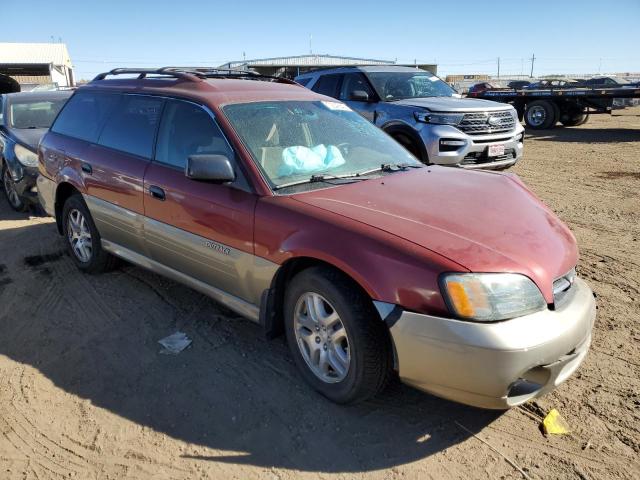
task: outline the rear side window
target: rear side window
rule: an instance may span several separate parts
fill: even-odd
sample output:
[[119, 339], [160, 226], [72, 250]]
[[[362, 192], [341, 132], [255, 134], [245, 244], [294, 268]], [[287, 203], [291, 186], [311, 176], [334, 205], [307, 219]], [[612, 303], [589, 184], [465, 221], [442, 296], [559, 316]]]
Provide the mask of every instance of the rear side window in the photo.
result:
[[321, 76], [311, 89], [320, 94], [330, 96], [336, 98], [338, 97], [338, 86], [341, 80], [342, 74], [332, 74]]
[[295, 81], [298, 81], [296, 82], [303, 86], [307, 86], [312, 79], [312, 77], [307, 77], [309, 78], [303, 78]]
[[198, 154], [218, 154], [225, 155], [233, 162], [234, 158], [233, 153], [220, 129], [211, 117], [203, 108], [187, 102], [171, 100], [167, 101], [159, 131], [156, 152], [156, 161], [181, 168], [185, 168], [187, 158], [191, 155]]
[[108, 115], [121, 97], [117, 94], [94, 93], [88, 92], [78, 92], [70, 98], [58, 116], [51, 129], [54, 132], [80, 139], [92, 142], [96, 142], [101, 128]]
[[151, 159], [156, 130], [160, 119], [163, 103], [162, 99], [145, 96], [129, 95], [124, 95], [120, 103], [107, 120], [98, 141], [99, 144], [110, 148]]

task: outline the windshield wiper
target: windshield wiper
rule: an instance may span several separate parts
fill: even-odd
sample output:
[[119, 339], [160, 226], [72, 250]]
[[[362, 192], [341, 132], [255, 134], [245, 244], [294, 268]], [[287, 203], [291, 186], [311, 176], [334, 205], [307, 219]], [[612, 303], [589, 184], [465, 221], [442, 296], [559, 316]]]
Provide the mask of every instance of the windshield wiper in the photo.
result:
[[382, 164], [379, 170], [386, 172], [402, 171], [411, 168], [421, 168], [424, 166], [420, 164], [410, 164], [406, 163], [394, 164]]
[[364, 172], [356, 174], [336, 175], [331, 175], [319, 174], [313, 175], [308, 178], [286, 183], [274, 186], [272, 190], [279, 190], [283, 188], [304, 184], [311, 183], [316, 183], [323, 182], [325, 183], [336, 184], [330, 181], [332, 180], [338, 180], [349, 179], [352, 181], [344, 183], [352, 183], [360, 180], [364, 180], [364, 178], [361, 179], [357, 177], [371, 172]]
[[304, 184], [321, 182], [335, 184], [330, 180], [352, 180], [349, 182], [344, 183], [352, 183], [358, 181], [365, 180], [365, 178], [360, 178], [378, 172], [392, 172], [404, 170], [411, 168], [422, 168], [422, 165], [417, 165], [404, 163], [398, 164], [392, 164], [388, 163], [376, 168], [360, 172], [337, 175], [317, 174], [311, 175], [311, 177], [275, 186], [272, 190], [279, 190], [283, 188]]

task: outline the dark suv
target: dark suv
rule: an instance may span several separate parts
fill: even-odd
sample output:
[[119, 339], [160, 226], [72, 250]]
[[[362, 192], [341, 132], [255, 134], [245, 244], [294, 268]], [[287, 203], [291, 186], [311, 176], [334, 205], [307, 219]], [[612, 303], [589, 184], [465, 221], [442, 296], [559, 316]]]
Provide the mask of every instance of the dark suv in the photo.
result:
[[47, 212], [54, 216], [74, 262], [83, 271], [96, 273], [113, 266], [114, 255], [193, 287], [265, 327], [271, 336], [284, 331], [295, 362], [309, 384], [332, 400], [345, 403], [366, 399], [380, 391], [395, 370], [404, 382], [443, 397], [488, 408], [508, 408], [551, 390], [576, 370], [588, 352], [596, 304], [589, 288], [574, 272], [579, 253], [569, 229], [513, 175], [423, 165], [386, 134], [344, 104], [288, 81], [247, 74], [165, 68], [158, 70], [116, 70], [111, 74], [135, 73], [135, 79], [105, 79], [105, 74], [74, 93], [41, 143], [39, 193]]
[[360, 66], [318, 70], [298, 76], [295, 80], [313, 91], [339, 99], [389, 134], [420, 160], [425, 163], [467, 168], [504, 169], [516, 163], [522, 157], [524, 129], [519, 123], [515, 109], [507, 104], [471, 98], [462, 98], [447, 84], [430, 72], [416, 68], [397, 66]]
[[37, 145], [73, 91], [62, 91], [15, 93], [0, 95], [0, 170], [2, 177], [2, 184], [9, 204], [14, 210], [21, 211], [31, 204], [37, 202], [36, 184], [37, 172]]

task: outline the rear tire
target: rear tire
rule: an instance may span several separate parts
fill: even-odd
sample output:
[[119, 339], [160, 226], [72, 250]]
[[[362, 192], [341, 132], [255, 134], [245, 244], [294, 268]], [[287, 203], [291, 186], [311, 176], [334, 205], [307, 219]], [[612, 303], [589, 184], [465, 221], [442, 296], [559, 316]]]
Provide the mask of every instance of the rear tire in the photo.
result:
[[544, 100], [537, 100], [527, 105], [524, 117], [525, 122], [527, 126], [534, 130], [551, 128], [557, 123], [559, 116], [559, 108], [554, 103]]
[[78, 268], [86, 273], [95, 274], [111, 270], [117, 265], [117, 258], [102, 249], [101, 238], [89, 211], [80, 194], [74, 194], [67, 199], [63, 206], [62, 219], [63, 234], [71, 257]]
[[577, 114], [575, 114], [571, 116], [566, 120], [561, 122], [563, 125], [568, 127], [581, 125], [587, 122], [589, 118], [589, 114], [581, 113]]
[[[371, 398], [383, 390], [392, 374], [393, 364], [391, 341], [387, 327], [376, 312], [370, 299], [345, 275], [331, 268], [319, 266], [303, 270], [292, 279], [285, 294], [284, 312], [287, 341], [295, 362], [305, 380], [316, 390], [334, 402], [342, 404], [356, 403]], [[336, 338], [341, 338], [340, 343], [336, 347]]]

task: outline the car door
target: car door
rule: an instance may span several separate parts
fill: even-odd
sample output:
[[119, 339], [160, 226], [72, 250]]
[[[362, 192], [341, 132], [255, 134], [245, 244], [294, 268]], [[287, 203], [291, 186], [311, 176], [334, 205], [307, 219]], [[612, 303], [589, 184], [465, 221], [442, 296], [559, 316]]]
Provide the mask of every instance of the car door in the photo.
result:
[[80, 167], [87, 190], [85, 199], [103, 239], [140, 254], [146, 253], [143, 231], [144, 206], [143, 201], [143, 184], [144, 174], [152, 158], [155, 138], [164, 102], [162, 98], [144, 95], [125, 94], [120, 96], [118, 103], [107, 117], [96, 142], [88, 145], [83, 154]]
[[[364, 74], [360, 73], [346, 73], [341, 84], [339, 99], [344, 102], [368, 120], [375, 123], [375, 115], [377, 103], [376, 95]], [[356, 98], [357, 93], [365, 93], [368, 97], [367, 101]]]
[[[188, 101], [167, 100], [157, 138], [155, 158], [146, 172], [144, 182], [145, 235], [150, 255], [156, 262], [229, 294], [257, 305], [263, 289], [255, 287], [261, 283], [255, 281], [265, 265], [253, 256], [253, 224], [257, 195], [251, 192], [236, 162], [235, 154], [208, 109]], [[184, 175], [187, 157], [193, 154], [219, 154], [227, 156], [235, 167], [237, 178], [233, 184], [217, 184], [189, 179]]]

